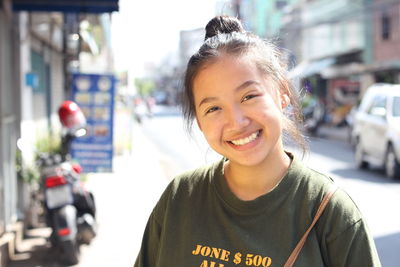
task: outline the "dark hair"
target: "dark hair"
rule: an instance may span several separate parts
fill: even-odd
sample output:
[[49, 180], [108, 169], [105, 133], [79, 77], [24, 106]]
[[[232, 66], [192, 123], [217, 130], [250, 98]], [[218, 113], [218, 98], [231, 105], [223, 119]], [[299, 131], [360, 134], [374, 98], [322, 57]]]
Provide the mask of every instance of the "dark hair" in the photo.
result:
[[294, 89], [289, 79], [286, 75], [287, 69], [286, 62], [282, 59], [282, 55], [277, 46], [271, 42], [263, 40], [257, 36], [244, 30], [241, 23], [237, 18], [228, 16], [218, 16], [210, 20], [206, 27], [205, 41], [198, 51], [189, 60], [184, 78], [184, 85], [182, 99], [182, 109], [184, 118], [186, 122], [186, 128], [190, 133], [196, 113], [194, 101], [193, 88], [193, 82], [199, 72], [208, 65], [216, 61], [221, 55], [250, 56], [253, 58], [258, 69], [269, 76], [276, 85], [285, 93], [289, 96], [291, 105], [290, 109], [290, 113], [285, 112], [284, 130], [283, 135], [284, 141], [295, 141], [302, 149], [304, 153], [306, 150], [306, 142], [300, 130], [300, 126], [302, 122], [302, 115], [299, 103], [297, 90]]
[[209, 21], [205, 28], [206, 33], [205, 36], [205, 40], [206, 40], [218, 34], [224, 33], [228, 34], [234, 32], [245, 32], [240, 22], [237, 18], [233, 17], [225, 16], [218, 16], [213, 18], [213, 19]]

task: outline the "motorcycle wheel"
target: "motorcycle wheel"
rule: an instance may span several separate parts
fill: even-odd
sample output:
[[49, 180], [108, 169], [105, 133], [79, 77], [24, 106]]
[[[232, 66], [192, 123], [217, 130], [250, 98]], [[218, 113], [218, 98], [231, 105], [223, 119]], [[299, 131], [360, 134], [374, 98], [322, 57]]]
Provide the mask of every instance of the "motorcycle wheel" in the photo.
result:
[[75, 265], [79, 262], [80, 252], [79, 245], [76, 241], [72, 240], [66, 240], [65, 242], [64, 240], [60, 247], [60, 256], [62, 263], [68, 266]]

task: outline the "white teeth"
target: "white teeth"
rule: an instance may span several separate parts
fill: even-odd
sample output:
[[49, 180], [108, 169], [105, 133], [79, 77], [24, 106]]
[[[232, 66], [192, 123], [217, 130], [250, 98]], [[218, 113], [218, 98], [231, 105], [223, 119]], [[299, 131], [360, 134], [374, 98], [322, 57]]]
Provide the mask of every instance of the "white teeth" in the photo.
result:
[[257, 138], [259, 132], [258, 131], [245, 138], [240, 139], [236, 140], [232, 140], [231, 142], [235, 145], [239, 146], [240, 145], [244, 145], [253, 141]]

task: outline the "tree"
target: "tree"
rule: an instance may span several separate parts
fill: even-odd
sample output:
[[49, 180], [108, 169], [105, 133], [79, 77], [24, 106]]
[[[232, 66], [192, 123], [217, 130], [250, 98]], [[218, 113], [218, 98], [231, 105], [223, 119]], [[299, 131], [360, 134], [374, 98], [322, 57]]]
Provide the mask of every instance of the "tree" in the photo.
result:
[[154, 81], [148, 79], [136, 78], [135, 81], [135, 85], [137, 89], [140, 96], [144, 97], [148, 96], [154, 91], [155, 87], [155, 85]]

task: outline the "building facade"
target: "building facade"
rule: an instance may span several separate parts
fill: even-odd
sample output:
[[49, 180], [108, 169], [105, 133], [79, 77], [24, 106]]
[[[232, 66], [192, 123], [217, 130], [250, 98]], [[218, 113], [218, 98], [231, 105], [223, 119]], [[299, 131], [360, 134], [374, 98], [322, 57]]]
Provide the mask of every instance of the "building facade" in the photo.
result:
[[15, 26], [11, 3], [10, 1], [1, 1], [0, 10], [0, 164], [0, 259], [0, 265], [6, 261], [2, 255], [8, 252], [4, 245], [10, 238], [9, 232], [13, 230], [12, 226], [17, 220], [17, 184], [15, 164], [16, 146], [16, 139], [19, 134], [19, 127], [18, 123], [20, 115], [18, 111], [20, 106], [18, 99], [19, 95], [18, 71], [19, 63], [14, 59], [19, 58], [18, 51], [14, 48], [18, 45], [17, 36], [18, 29]]
[[371, 65], [370, 70], [373, 75], [373, 79], [377, 82], [400, 83], [400, 2], [391, 0], [375, 0], [371, 6], [372, 13], [373, 27], [374, 32], [373, 37], [373, 57], [374, 61]]

